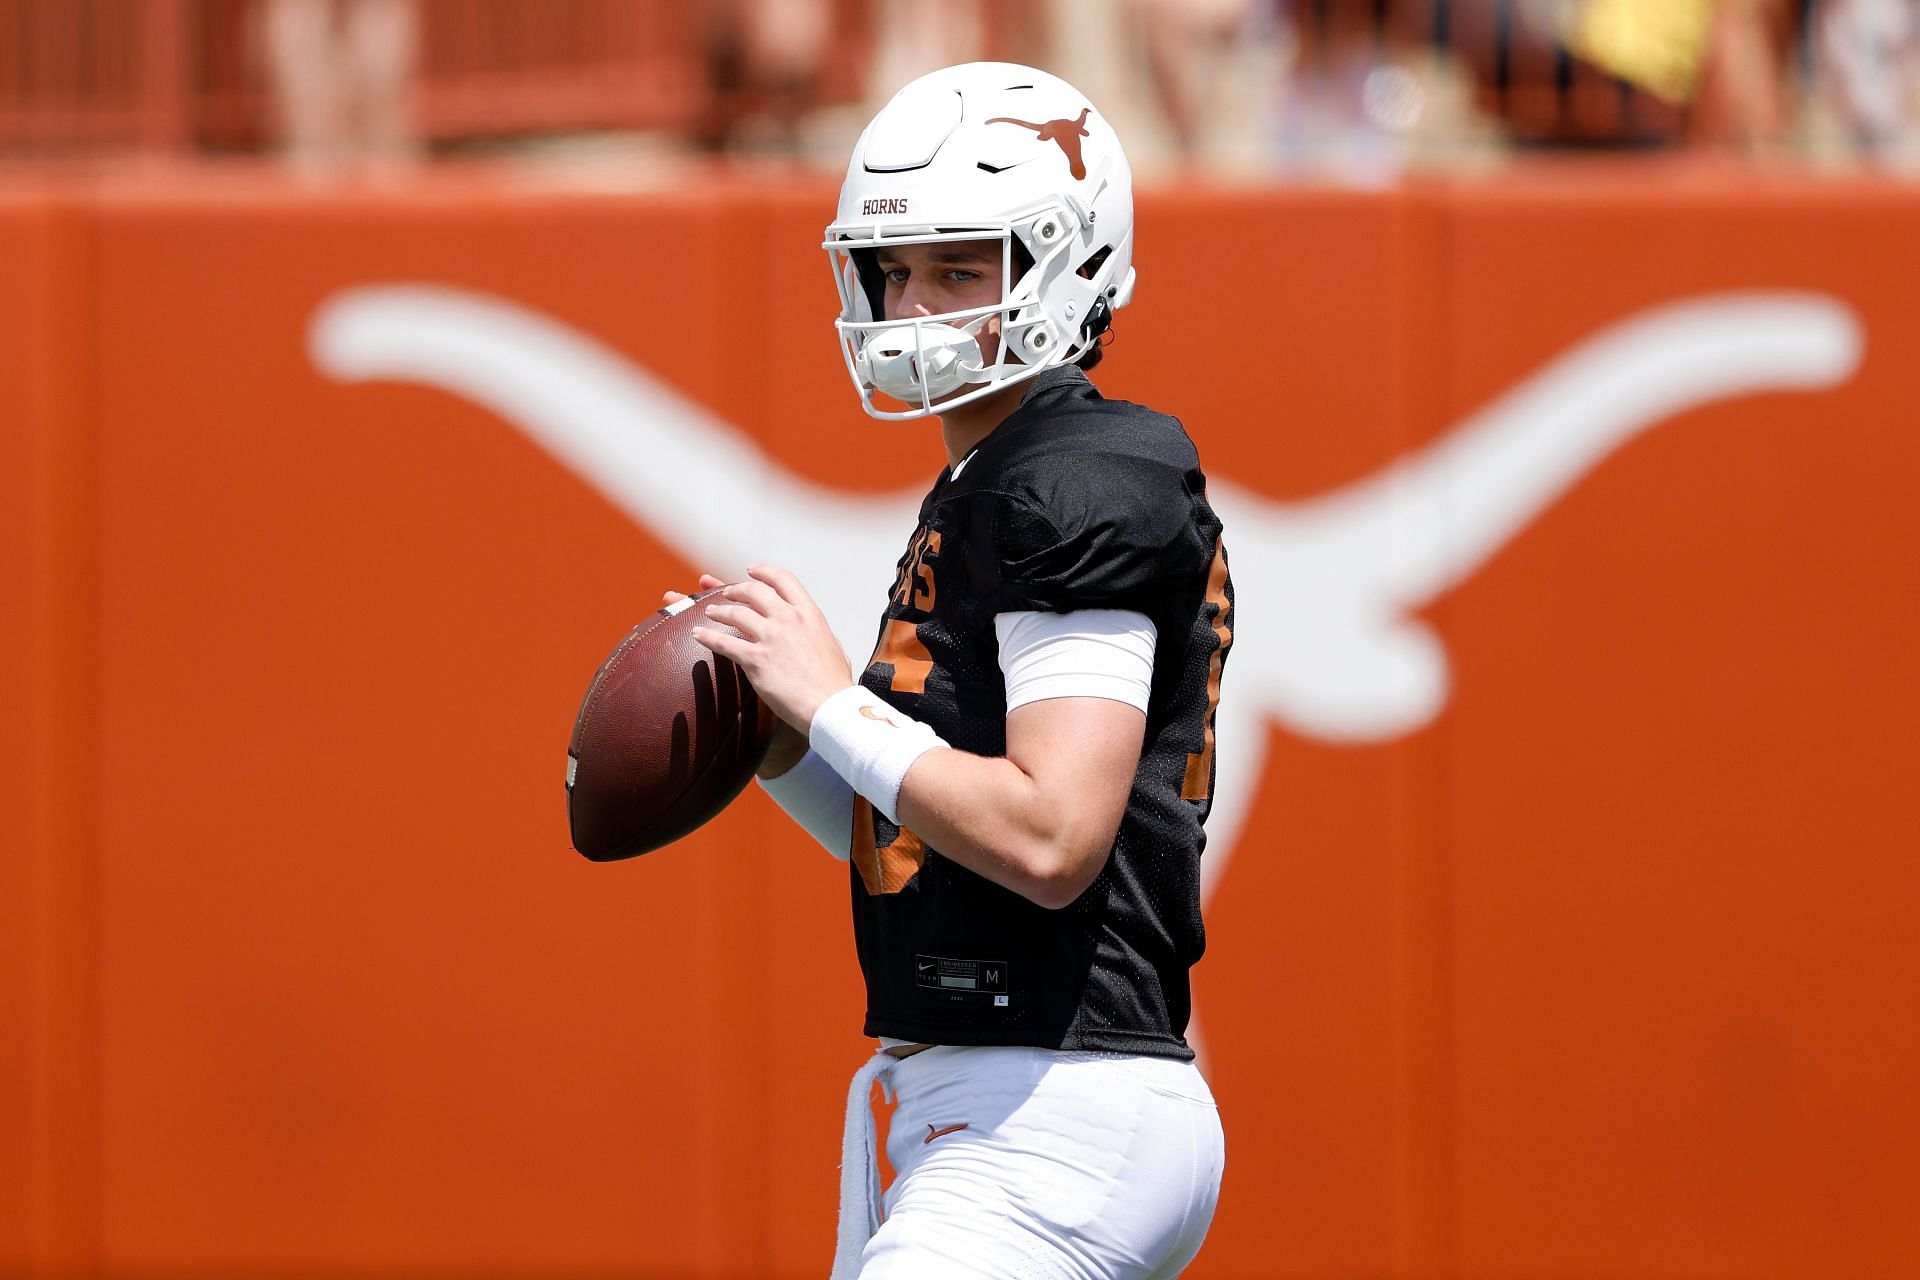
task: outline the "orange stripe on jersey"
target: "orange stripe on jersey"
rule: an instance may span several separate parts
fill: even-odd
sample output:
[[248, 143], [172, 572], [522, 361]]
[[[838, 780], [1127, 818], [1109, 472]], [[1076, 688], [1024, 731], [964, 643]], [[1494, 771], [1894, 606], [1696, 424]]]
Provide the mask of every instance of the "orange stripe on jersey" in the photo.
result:
[[1220, 695], [1224, 660], [1232, 638], [1226, 589], [1228, 573], [1223, 541], [1216, 539], [1216, 548], [1209, 575], [1206, 603], [1215, 609], [1211, 625], [1219, 642], [1209, 662], [1203, 750], [1189, 755], [1182, 791], [1183, 800], [1203, 800], [1209, 797], [1212, 774], [1215, 737], [1215, 716]]
[[897, 692], [919, 694], [924, 693], [926, 680], [933, 667], [931, 655], [919, 638], [916, 623], [901, 619], [892, 619], [887, 622], [869, 667], [884, 664], [891, 667], [890, 689]]
[[905, 828], [900, 828], [895, 839], [886, 847], [878, 847], [876, 843], [874, 811], [866, 798], [856, 796], [853, 813], [853, 834], [851, 858], [869, 895], [898, 894], [925, 862], [925, 845], [918, 836]]

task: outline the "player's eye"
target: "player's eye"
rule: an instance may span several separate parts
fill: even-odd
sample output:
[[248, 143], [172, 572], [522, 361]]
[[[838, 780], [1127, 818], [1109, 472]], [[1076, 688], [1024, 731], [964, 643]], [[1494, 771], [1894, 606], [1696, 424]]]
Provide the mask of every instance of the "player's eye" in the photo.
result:
[[979, 272], [962, 268], [954, 268], [949, 271], [949, 278], [956, 284], [969, 284], [981, 277]]
[[905, 284], [910, 272], [904, 267], [888, 267], [883, 269], [883, 277], [888, 284], [897, 285]]

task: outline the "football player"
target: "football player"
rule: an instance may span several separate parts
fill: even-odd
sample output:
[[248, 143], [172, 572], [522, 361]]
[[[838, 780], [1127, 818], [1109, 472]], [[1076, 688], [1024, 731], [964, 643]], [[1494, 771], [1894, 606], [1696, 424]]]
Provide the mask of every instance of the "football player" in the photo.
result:
[[[946, 68], [906, 86], [859, 138], [825, 242], [841, 294], [840, 345], [863, 406], [879, 419], [938, 418], [947, 456], [900, 558], [872, 660], [856, 682], [821, 612], [791, 572], [761, 564], [710, 608], [703, 643], [741, 666], [784, 724], [761, 772], [765, 789], [832, 853], [849, 860], [855, 939], [867, 990], [866, 1032], [882, 1043], [850, 1091], [836, 1277], [1171, 1277], [1196, 1254], [1214, 1211], [1225, 1156], [1217, 1110], [1188, 1045], [1189, 969], [1203, 952], [1199, 864], [1214, 775], [1213, 724], [1234, 613], [1225, 552], [1194, 447], [1176, 419], [1100, 395], [1085, 375], [1134, 283], [1131, 171], [1104, 117], [1068, 83], [1026, 66], [985, 63]], [[876, 1079], [898, 1100], [887, 1147], [897, 1177], [878, 1203], [869, 1094]]]

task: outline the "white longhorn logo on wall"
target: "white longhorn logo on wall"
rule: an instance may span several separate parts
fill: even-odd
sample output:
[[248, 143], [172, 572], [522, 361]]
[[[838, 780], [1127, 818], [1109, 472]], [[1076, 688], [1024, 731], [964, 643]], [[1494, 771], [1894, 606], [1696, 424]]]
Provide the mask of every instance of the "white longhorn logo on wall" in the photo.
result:
[[[1580, 344], [1427, 446], [1369, 478], [1309, 500], [1281, 504], [1214, 476], [1208, 493], [1224, 524], [1237, 592], [1234, 654], [1217, 727], [1217, 780], [1203, 875], [1208, 891], [1224, 869], [1255, 791], [1270, 717], [1304, 736], [1335, 742], [1381, 741], [1421, 728], [1442, 709], [1450, 691], [1445, 647], [1416, 613], [1463, 580], [1612, 451], [1671, 416], [1707, 402], [1763, 391], [1830, 389], [1852, 376], [1864, 342], [1856, 315], [1840, 300], [1804, 292], [1724, 293], [1675, 303], [1629, 317]], [[312, 322], [312, 359], [340, 381], [393, 380], [433, 385], [478, 403], [517, 427], [695, 567], [732, 571], [764, 557], [791, 567], [812, 590], [843, 642], [870, 639], [902, 540], [915, 523], [920, 490], [877, 495], [828, 490], [787, 473], [750, 438], [619, 354], [546, 316], [497, 298], [438, 286], [354, 287], [327, 301]]]

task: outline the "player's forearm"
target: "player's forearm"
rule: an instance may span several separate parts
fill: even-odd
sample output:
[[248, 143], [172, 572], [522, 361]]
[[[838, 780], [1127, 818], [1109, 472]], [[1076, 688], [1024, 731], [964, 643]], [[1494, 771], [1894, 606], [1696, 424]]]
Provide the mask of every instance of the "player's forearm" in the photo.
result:
[[1120, 811], [1093, 813], [1071, 799], [1047, 790], [1017, 764], [1003, 757], [983, 757], [950, 748], [925, 752], [912, 766], [901, 786], [898, 801], [899, 821], [947, 858], [1041, 906], [1054, 910], [1069, 905], [1092, 883], [1106, 863], [1119, 823]]

